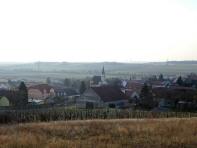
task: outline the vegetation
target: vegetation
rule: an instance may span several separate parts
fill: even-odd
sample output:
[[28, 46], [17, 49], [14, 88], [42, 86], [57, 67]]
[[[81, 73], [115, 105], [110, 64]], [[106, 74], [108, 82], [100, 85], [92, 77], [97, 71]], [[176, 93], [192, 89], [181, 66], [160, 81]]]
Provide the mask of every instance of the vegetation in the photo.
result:
[[162, 81], [164, 80], [164, 78], [163, 74], [160, 74], [159, 76], [159, 80]]
[[160, 112], [140, 111], [135, 111], [124, 109], [126, 110], [120, 109], [83, 109], [67, 108], [61, 107], [41, 108], [40, 107], [33, 109], [27, 109], [30, 107], [27, 107], [26, 111], [23, 107], [23, 109], [11, 110], [12, 109], [4, 110], [0, 111], [0, 123], [12, 123], [33, 122], [47, 122], [51, 121], [78, 120], [99, 119], [123, 119], [144, 118], [164, 118], [177, 117], [181, 118], [192, 117], [197, 117], [197, 113], [181, 112]]
[[19, 91], [20, 99], [20, 103], [19, 104], [23, 106], [27, 104], [28, 102], [28, 91], [26, 86], [24, 82], [21, 82], [19, 86]]
[[105, 148], [136, 147], [144, 148], [177, 147], [183, 147], [196, 148], [197, 144], [197, 118], [191, 119], [162, 119], [132, 120], [100, 120], [78, 121], [61, 122], [39, 123], [18, 124], [12, 125], [0, 125], [0, 148], [67, 148], [74, 147], [79, 148]]
[[181, 76], [179, 76], [177, 80], [177, 84], [180, 86], [183, 86], [183, 82], [184, 83]]
[[86, 86], [85, 82], [83, 81], [82, 80], [80, 87], [80, 91], [79, 89], [81, 95], [82, 94], [85, 92], [85, 91], [87, 87]]
[[67, 78], [65, 78], [64, 81], [64, 86], [69, 87], [71, 86], [71, 80]]
[[154, 105], [153, 96], [152, 92], [152, 88], [145, 83], [142, 89], [140, 94], [141, 100], [140, 105], [145, 108], [152, 108]]

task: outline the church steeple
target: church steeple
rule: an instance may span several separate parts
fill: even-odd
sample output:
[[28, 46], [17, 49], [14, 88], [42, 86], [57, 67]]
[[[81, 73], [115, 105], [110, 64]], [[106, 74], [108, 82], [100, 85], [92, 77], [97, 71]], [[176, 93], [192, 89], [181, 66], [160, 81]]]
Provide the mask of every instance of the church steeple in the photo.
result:
[[105, 76], [105, 72], [104, 65], [102, 71], [102, 76], [106, 77]]
[[106, 83], [105, 80], [105, 70], [103, 65], [101, 78], [102, 84]]

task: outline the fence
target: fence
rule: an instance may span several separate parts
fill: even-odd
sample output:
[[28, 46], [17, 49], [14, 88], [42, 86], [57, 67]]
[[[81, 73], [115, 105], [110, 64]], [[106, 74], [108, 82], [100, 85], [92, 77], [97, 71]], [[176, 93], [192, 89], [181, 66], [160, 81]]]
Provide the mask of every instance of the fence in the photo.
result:
[[28, 109], [22, 110], [10, 110], [0, 111], [0, 123], [10, 123], [31, 122], [47, 122], [51, 121], [68, 120], [72, 120], [103, 119], [117, 119], [146, 118], [167, 118], [176, 117], [180, 118], [197, 117], [197, 113], [181, 112], [160, 112], [140, 111], [135, 111], [127, 109], [123, 110], [124, 109], [94, 109], [90, 110], [86, 109], [70, 109], [62, 107], [50, 107], [52, 108], [40, 109], [32, 109], [26, 110]]

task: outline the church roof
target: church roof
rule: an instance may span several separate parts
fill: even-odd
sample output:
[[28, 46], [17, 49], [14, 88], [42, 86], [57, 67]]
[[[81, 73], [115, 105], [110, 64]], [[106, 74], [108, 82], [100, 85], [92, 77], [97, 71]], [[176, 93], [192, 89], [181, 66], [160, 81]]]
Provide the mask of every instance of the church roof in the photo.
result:
[[97, 83], [101, 82], [101, 76], [94, 76], [92, 79], [92, 80], [94, 84], [99, 84]]

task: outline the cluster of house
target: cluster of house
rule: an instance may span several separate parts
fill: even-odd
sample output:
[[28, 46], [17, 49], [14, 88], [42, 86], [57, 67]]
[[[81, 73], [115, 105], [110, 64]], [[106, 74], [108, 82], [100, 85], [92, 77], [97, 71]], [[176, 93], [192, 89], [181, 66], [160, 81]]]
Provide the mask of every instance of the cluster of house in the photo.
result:
[[197, 75], [193, 74], [189, 75], [184, 78], [182, 78], [186, 85], [187, 86], [180, 86], [178, 80], [179, 82], [179, 77], [175, 77], [171, 79], [167, 78], [158, 79], [132, 80], [133, 79], [127, 80], [121, 80], [121, 84], [119, 87], [107, 84], [105, 77], [105, 72], [103, 67], [101, 76], [94, 76], [90, 84], [90, 88], [85, 91], [81, 96], [77, 103], [77, 107], [82, 107], [91, 108], [104, 107], [125, 108], [133, 106], [139, 106], [142, 101], [141, 93], [144, 86], [147, 85], [151, 88], [150, 91], [152, 98], [155, 103], [154, 110], [161, 110], [190, 108], [197, 108]]
[[[72, 88], [66, 88], [62, 86], [43, 84], [27, 84], [28, 96], [28, 100], [29, 104], [33, 105], [48, 104], [54, 104], [69, 105], [69, 103], [79, 108], [102, 108], [106, 107], [115, 108], [126, 108], [135, 106], [139, 106], [142, 99], [141, 94], [143, 87], [146, 85], [150, 86], [150, 93], [152, 94], [153, 100], [156, 104], [155, 109], [161, 109], [180, 108], [186, 107], [190, 108], [193, 107], [197, 107], [197, 88], [196, 90], [197, 82], [197, 75], [193, 74], [183, 78], [186, 86], [180, 86], [177, 81], [181, 80], [176, 78], [170, 79], [163, 79], [133, 80], [134, 79], [126, 80], [121, 80], [120, 86], [114, 86], [108, 83], [106, 79], [104, 66], [101, 75], [93, 77], [90, 82], [90, 86], [86, 89], [84, 93], [79, 95], [78, 91]], [[11, 90], [6, 84], [0, 84], [0, 106], [9, 106], [14, 104], [15, 91]]]
[[75, 89], [70, 88], [66, 88], [62, 86], [54, 86], [46, 84], [39, 84], [37, 85], [33, 85], [29, 87], [28, 88], [28, 97], [29, 103], [36, 104], [53, 104], [55, 103], [66, 104], [69, 98], [74, 99], [78, 97], [79, 97], [79, 95]]
[[[26, 83], [28, 96], [28, 104], [31, 105], [51, 104], [59, 103], [64, 104], [66, 104], [69, 99], [71, 99], [71, 100], [76, 98], [80, 96], [79, 95], [77, 91], [75, 89], [71, 88], [66, 88], [63, 86], [44, 84]], [[15, 106], [16, 103], [18, 99], [21, 99], [16, 95], [18, 94], [18, 90], [17, 87], [13, 87], [5, 83], [2, 83], [0, 86], [0, 106]]]
[[[141, 92], [145, 84], [149, 86], [150, 86], [150, 92], [152, 95], [153, 101], [155, 102], [156, 106], [155, 105], [155, 110], [171, 109], [185, 109], [183, 108], [189, 109], [193, 108], [197, 109], [197, 75], [195, 74], [191, 74], [187, 76], [182, 78], [180, 77], [173, 77], [175, 78], [169, 79], [170, 78], [163, 79], [165, 78], [161, 79], [135, 80], [123, 80], [121, 89], [129, 99], [130, 102], [135, 105], [139, 105], [141, 101], [142, 97], [141, 96]], [[180, 78], [182, 82], [183, 80], [183, 85], [180, 85], [179, 82]]]

